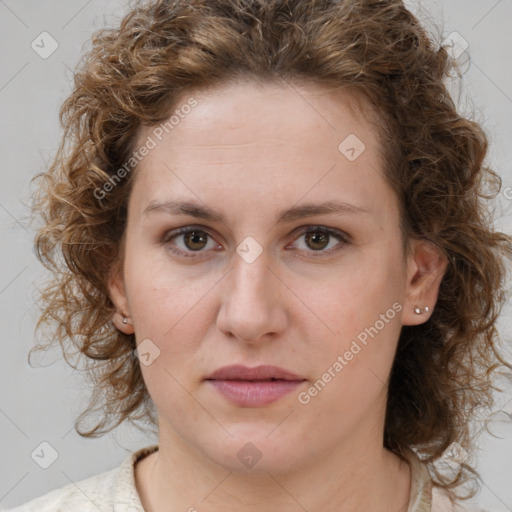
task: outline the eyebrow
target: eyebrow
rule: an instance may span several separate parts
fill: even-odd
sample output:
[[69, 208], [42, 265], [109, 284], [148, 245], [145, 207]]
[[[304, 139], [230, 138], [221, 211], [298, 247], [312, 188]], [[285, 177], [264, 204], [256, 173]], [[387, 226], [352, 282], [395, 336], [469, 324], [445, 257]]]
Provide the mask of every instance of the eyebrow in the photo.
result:
[[[326, 214], [371, 214], [369, 209], [344, 202], [334, 200], [321, 203], [307, 203], [299, 206], [295, 206], [278, 212], [276, 223], [282, 223], [291, 222], [299, 219]], [[196, 202], [183, 200], [184, 201], [167, 201], [163, 202], [151, 201], [143, 212], [143, 215], [152, 213], [161, 212], [171, 215], [185, 215], [202, 219], [214, 222], [226, 223], [224, 215], [218, 211]]]

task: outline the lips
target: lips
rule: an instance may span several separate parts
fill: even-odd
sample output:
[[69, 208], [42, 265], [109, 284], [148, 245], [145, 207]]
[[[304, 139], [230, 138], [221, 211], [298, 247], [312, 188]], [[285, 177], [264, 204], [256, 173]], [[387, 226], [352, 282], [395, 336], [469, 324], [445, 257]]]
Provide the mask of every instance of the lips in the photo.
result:
[[301, 381], [305, 379], [295, 374], [276, 366], [267, 365], [263, 365], [255, 367], [248, 367], [241, 365], [233, 365], [221, 368], [213, 373], [207, 380], [232, 380], [261, 381], [274, 380]]
[[264, 365], [251, 368], [240, 365], [234, 365], [221, 368], [213, 373], [205, 380], [228, 401], [241, 407], [262, 407], [278, 400], [294, 390], [306, 380], [298, 375], [278, 367], [269, 365]]

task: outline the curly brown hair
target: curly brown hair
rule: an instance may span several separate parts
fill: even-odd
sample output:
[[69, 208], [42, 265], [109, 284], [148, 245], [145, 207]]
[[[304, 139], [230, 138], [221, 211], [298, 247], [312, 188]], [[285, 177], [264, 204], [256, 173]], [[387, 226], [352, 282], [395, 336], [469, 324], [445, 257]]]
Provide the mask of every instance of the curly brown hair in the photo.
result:
[[[40, 294], [44, 306], [35, 331], [45, 324], [52, 327], [46, 342], [31, 350], [43, 350], [58, 341], [69, 364], [72, 344], [94, 385], [91, 402], [75, 423], [78, 434], [88, 438], [108, 432], [125, 420], [148, 418], [155, 424], [154, 407], [143, 380], [138, 359], [134, 357], [135, 337], [118, 331], [111, 321], [115, 309], [106, 285], [110, 269], [122, 265], [127, 203], [134, 175], [133, 171], [99, 199], [97, 194], [131, 156], [140, 126], [153, 126], [167, 119], [183, 93], [244, 79], [297, 83], [303, 81], [359, 94], [380, 114], [379, 134], [386, 176], [399, 200], [404, 239], [429, 239], [449, 260], [433, 315], [425, 324], [403, 327], [390, 377], [384, 437], [385, 447], [402, 458], [406, 449], [414, 449], [426, 463], [434, 463], [454, 441], [471, 454], [476, 439], [469, 426], [480, 408], [493, 406], [494, 373], [502, 366], [512, 369], [499, 350], [496, 323], [505, 298], [506, 259], [512, 255], [512, 238], [494, 229], [488, 200], [495, 199], [501, 188], [501, 177], [483, 163], [489, 144], [480, 124], [458, 114], [445, 82], [457, 65], [400, 0], [164, 0], [136, 3], [117, 28], [99, 29], [74, 76], [74, 89], [60, 110], [63, 137], [51, 167], [33, 179], [42, 180], [33, 199], [33, 209], [44, 221], [35, 238], [36, 255], [53, 275]], [[434, 484], [450, 491], [480, 474], [465, 461], [451, 478], [435, 470]], [[80, 430], [80, 422], [94, 410], [103, 411], [103, 417], [91, 430]]]

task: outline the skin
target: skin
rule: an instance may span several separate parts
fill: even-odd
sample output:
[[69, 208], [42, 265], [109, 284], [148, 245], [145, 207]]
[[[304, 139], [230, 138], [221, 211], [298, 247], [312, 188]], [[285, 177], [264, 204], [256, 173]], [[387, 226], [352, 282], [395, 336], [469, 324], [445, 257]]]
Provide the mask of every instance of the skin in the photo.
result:
[[[109, 291], [118, 311], [113, 321], [127, 334], [135, 332], [138, 345], [148, 338], [161, 352], [149, 366], [141, 365], [143, 377], [159, 414], [159, 450], [136, 465], [135, 480], [144, 508], [150, 512], [190, 510], [210, 511], [315, 510], [344, 512], [398, 510], [409, 502], [410, 467], [383, 447], [387, 383], [402, 325], [416, 325], [427, 321], [435, 305], [446, 262], [427, 241], [411, 240], [411, 254], [403, 255], [396, 196], [383, 177], [376, 126], [363, 116], [349, 92], [336, 95], [315, 85], [258, 84], [250, 82], [195, 92], [197, 106], [140, 161], [129, 201], [123, 267], [109, 276]], [[252, 366], [273, 363], [307, 379], [296, 391], [264, 407], [241, 407], [230, 403], [205, 380], [217, 368], [236, 363]], [[300, 404], [297, 394], [310, 388], [365, 329], [373, 325], [396, 302], [403, 307], [308, 404]], [[306, 203], [319, 203], [332, 199], [366, 208], [368, 212], [327, 214], [276, 224], [277, 211]], [[150, 202], [187, 199], [220, 211], [225, 217], [224, 223], [158, 211], [143, 213]], [[325, 244], [308, 242], [303, 230], [319, 226], [349, 234], [349, 244], [331, 236]], [[349, 161], [337, 148], [349, 134], [355, 134], [367, 147], [355, 161]], [[235, 250], [250, 235], [264, 251], [250, 264]], [[261, 459], [251, 468], [242, 465], [236, 454], [249, 441], [261, 452]], [[202, 246], [183, 235], [172, 238], [172, 231], [190, 225], [207, 233]], [[137, 136], [141, 145], [154, 128], [143, 127]], [[415, 306], [431, 308], [427, 314], [414, 314]], [[188, 258], [171, 253], [171, 247], [187, 252]]]

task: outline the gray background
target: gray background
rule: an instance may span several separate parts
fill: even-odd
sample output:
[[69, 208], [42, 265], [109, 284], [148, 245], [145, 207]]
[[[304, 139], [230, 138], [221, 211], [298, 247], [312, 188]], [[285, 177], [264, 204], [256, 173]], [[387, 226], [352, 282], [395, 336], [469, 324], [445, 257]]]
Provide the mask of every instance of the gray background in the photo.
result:
[[[33, 234], [27, 223], [30, 181], [36, 172], [43, 170], [56, 149], [60, 136], [57, 109], [70, 91], [72, 74], [84, 45], [97, 28], [115, 23], [125, 11], [127, 2], [118, 0], [28, 1], [0, 0], [0, 106], [1, 110], [0, 265], [0, 314], [2, 329], [0, 368], [0, 423], [2, 458], [0, 473], [0, 508], [10, 508], [48, 491], [115, 467], [133, 450], [154, 443], [156, 438], [143, 436], [132, 428], [123, 427], [99, 439], [85, 440], [74, 431], [73, 423], [85, 404], [89, 389], [80, 376], [62, 361], [59, 350], [34, 358], [43, 366], [34, 369], [27, 364], [27, 354], [33, 342], [37, 311], [34, 301], [34, 286], [44, 275], [43, 269], [33, 254], [32, 246]], [[470, 44], [462, 60], [469, 54], [460, 97], [457, 83], [452, 88], [461, 111], [476, 109], [476, 119], [483, 124], [491, 142], [488, 161], [503, 177], [504, 187], [512, 187], [512, 32], [512, 0], [423, 0], [419, 8], [417, 2], [406, 2], [441, 41], [455, 30]], [[489, 511], [512, 511], [512, 397], [510, 380], [507, 391], [498, 396], [497, 414], [493, 430], [495, 437], [487, 434], [482, 438], [477, 467], [483, 478], [482, 491], [472, 502]], [[501, 195], [496, 214], [498, 227], [511, 233], [512, 189]], [[48, 442], [58, 452], [58, 459], [47, 469], [42, 469], [30, 456], [41, 442]], [[58, 42], [58, 49], [45, 60], [32, 49], [31, 44], [45, 30]], [[500, 332], [504, 338], [510, 332], [511, 310], [508, 303], [500, 323]]]

